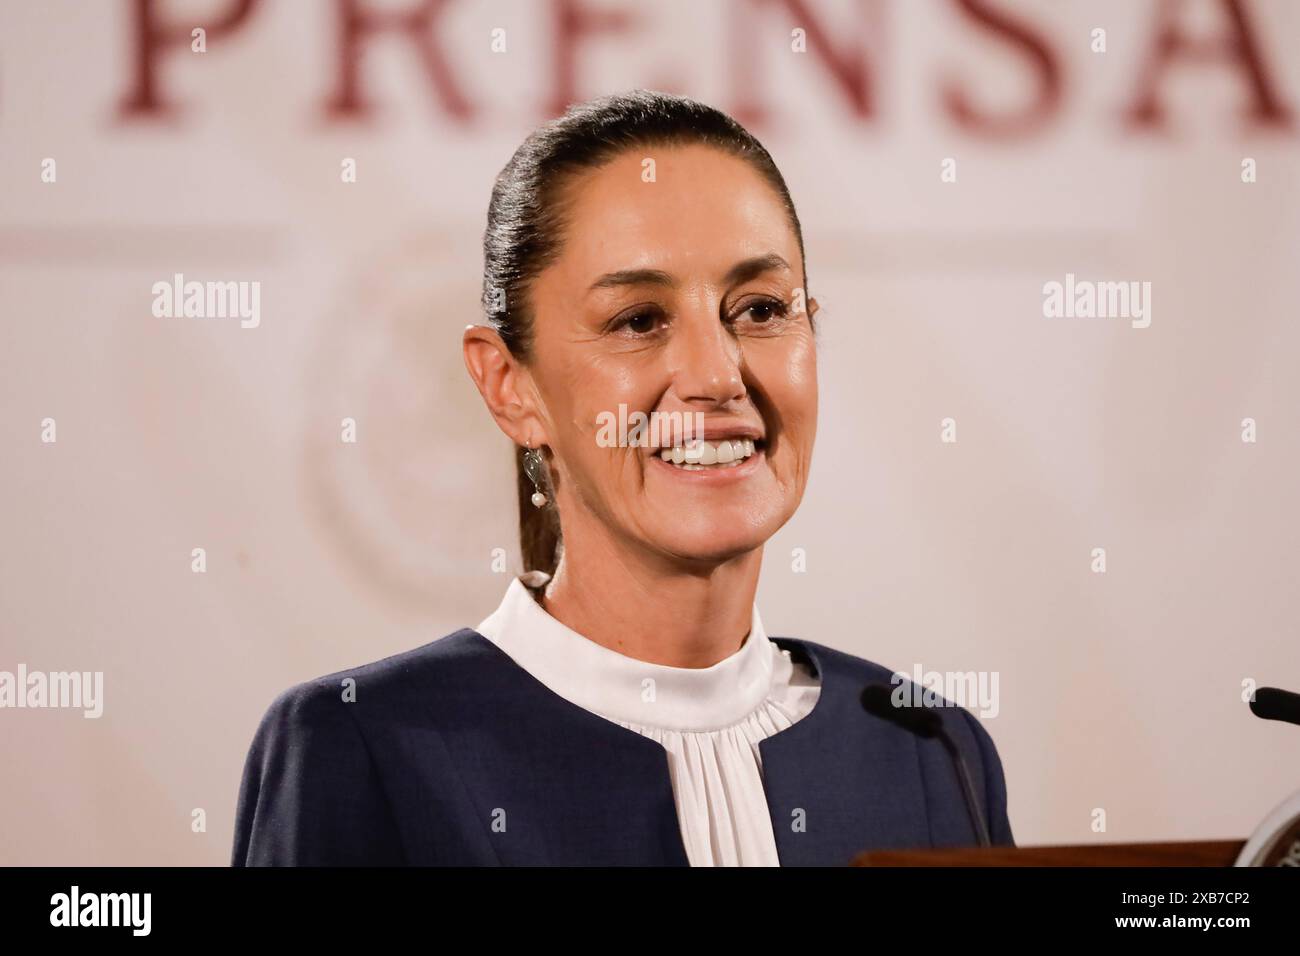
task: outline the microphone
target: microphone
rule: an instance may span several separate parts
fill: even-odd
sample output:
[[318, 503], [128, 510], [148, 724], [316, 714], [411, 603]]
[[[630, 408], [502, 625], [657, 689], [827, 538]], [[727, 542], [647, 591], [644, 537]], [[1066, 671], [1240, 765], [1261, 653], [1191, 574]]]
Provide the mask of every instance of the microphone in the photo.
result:
[[1272, 687], [1263, 687], [1257, 689], [1249, 705], [1252, 712], [1261, 719], [1278, 720], [1300, 725], [1300, 694], [1295, 693]]
[[892, 686], [884, 683], [875, 683], [865, 686], [860, 699], [863, 707], [868, 713], [894, 724], [924, 739], [939, 738], [955, 766], [967, 811], [981, 847], [992, 846], [985, 818], [980, 809], [967, 762], [944, 726], [942, 718], [933, 708], [905, 706], [895, 706], [892, 699]]

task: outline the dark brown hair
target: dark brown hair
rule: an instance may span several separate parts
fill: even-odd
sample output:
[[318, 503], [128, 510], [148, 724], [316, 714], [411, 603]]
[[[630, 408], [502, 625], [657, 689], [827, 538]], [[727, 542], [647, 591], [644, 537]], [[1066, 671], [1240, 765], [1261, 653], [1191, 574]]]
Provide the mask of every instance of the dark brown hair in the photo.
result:
[[[723, 112], [679, 95], [640, 90], [603, 97], [570, 107], [563, 116], [544, 124], [529, 135], [497, 177], [491, 196], [484, 239], [483, 302], [489, 323], [496, 329], [514, 357], [525, 363], [531, 358], [534, 319], [527, 294], [529, 283], [560, 253], [564, 222], [560, 191], [575, 173], [597, 168], [631, 148], [700, 144], [712, 146], [747, 162], [769, 182], [787, 209], [803, 259], [804, 251], [800, 223], [784, 179], [766, 149], [747, 130]], [[534, 488], [523, 467], [525, 447], [515, 446], [521, 553], [525, 571], [538, 570], [554, 574], [562, 545], [553, 475], [545, 467], [547, 504], [539, 510], [531, 503]]]

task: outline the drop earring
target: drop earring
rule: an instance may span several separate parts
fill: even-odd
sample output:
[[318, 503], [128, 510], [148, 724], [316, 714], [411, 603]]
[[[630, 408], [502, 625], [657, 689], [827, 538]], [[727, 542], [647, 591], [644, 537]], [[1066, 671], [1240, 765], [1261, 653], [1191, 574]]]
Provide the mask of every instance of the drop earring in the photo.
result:
[[535, 491], [530, 498], [535, 507], [542, 508], [547, 502], [547, 497], [541, 490], [543, 470], [543, 462], [541, 449], [531, 449], [531, 441], [525, 446], [529, 449], [524, 455], [524, 469], [526, 474], [534, 484]]

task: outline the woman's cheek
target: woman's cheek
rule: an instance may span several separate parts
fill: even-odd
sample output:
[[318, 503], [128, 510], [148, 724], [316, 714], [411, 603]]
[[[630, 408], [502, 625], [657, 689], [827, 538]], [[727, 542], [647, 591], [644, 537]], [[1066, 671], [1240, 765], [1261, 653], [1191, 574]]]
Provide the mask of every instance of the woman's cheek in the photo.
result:
[[806, 348], [800, 342], [788, 343], [779, 349], [771, 347], [746, 350], [746, 361], [758, 384], [777, 402], [783, 417], [791, 419], [806, 419], [811, 407], [814, 418], [817, 401], [817, 375], [815, 350]]
[[816, 382], [816, 347], [811, 337], [806, 334], [800, 334], [791, 340], [786, 356], [788, 373], [791, 386], [804, 390], [811, 390], [815, 396]]

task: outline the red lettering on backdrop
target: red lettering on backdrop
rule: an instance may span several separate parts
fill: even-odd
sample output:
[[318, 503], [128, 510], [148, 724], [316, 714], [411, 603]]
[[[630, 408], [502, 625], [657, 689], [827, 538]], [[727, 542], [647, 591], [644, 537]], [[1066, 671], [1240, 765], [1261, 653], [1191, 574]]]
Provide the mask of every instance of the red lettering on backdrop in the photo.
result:
[[[1224, 14], [1224, 27], [1213, 36], [1189, 36], [1179, 23], [1187, 0], [1159, 0], [1152, 48], [1137, 74], [1136, 93], [1124, 116], [1134, 128], [1163, 128], [1169, 120], [1160, 97], [1160, 84], [1172, 67], [1188, 63], [1226, 65], [1243, 79], [1249, 99], [1242, 109], [1249, 121], [1279, 129], [1293, 128], [1292, 108], [1279, 94], [1244, 0], [1211, 0]], [[375, 107], [363, 94], [362, 58], [379, 35], [392, 34], [414, 49], [443, 111], [457, 119], [469, 119], [476, 109], [458, 88], [454, 72], [436, 42], [442, 16], [451, 0], [408, 0], [405, 8], [382, 7], [380, 0], [335, 0], [338, 47], [336, 87], [324, 105], [331, 119], [367, 118]], [[837, 32], [815, 16], [810, 0], [750, 0], [733, 8], [728, 30], [734, 101], [730, 112], [747, 125], [763, 126], [767, 117], [760, 87], [764, 46], [753, 15], [765, 4], [781, 5], [786, 26], [806, 30], [807, 50], [827, 71], [853, 118], [870, 120], [877, 111], [876, 75], [869, 52], [836, 36]], [[1023, 20], [1000, 9], [997, 0], [954, 0], [954, 7], [983, 32], [994, 36], [1028, 64], [1034, 84], [1030, 102], [1013, 112], [994, 115], [978, 107], [967, 83], [949, 75], [939, 86], [943, 105], [958, 126], [975, 134], [1010, 136], [1038, 127], [1058, 110], [1063, 97], [1062, 73], [1056, 55], [1041, 36]], [[127, 9], [132, 50], [128, 65], [128, 86], [116, 106], [119, 120], [175, 116], [181, 106], [166, 95], [166, 58], [190, 46], [192, 29], [202, 25], [209, 41], [228, 37], [243, 29], [260, 0], [228, 0], [206, 21], [163, 16], [164, 0], [131, 0]], [[579, 0], [552, 0], [554, 84], [544, 109], [553, 117], [589, 92], [579, 89], [577, 64], [580, 45], [596, 34], [628, 34], [634, 18], [626, 9], [589, 7]], [[858, 10], [871, 36], [882, 35], [879, 0], [864, 0]]]
[[183, 22], [166, 22], [157, 14], [156, 0], [134, 0], [131, 30], [135, 43], [133, 54], [133, 84], [119, 103], [118, 114], [121, 119], [174, 115], [177, 104], [165, 100], [158, 90], [159, 63], [164, 55], [178, 48], [190, 48], [192, 29], [203, 27], [208, 42], [235, 32], [259, 0], [233, 0], [224, 16], [198, 23], [192, 18]]
[[[863, 50], [852, 46], [837, 50], [831, 39], [832, 32], [821, 23], [804, 0], [748, 0], [751, 8], [778, 2], [787, 9], [785, 43], [791, 42], [789, 31], [798, 28], [805, 30], [806, 54], [823, 64], [855, 117], [866, 120], [875, 113], [874, 87], [870, 65]], [[759, 12], [755, 10], [739, 10], [727, 33], [732, 39], [730, 54], [732, 66], [733, 100], [729, 112], [744, 126], [763, 126], [767, 121], [767, 110], [756, 94], [761, 86], [761, 74], [768, 57], [774, 55], [753, 28]], [[876, 26], [879, 22], [878, 5], [872, 2], [870, 13], [864, 12], [864, 18]]]
[[992, 7], [984, 0], [957, 0], [956, 5], [980, 26], [1008, 41], [1034, 68], [1037, 79], [1037, 96], [1024, 110], [1013, 114], [994, 116], [980, 111], [973, 105], [967, 93], [969, 83], [952, 79], [944, 82], [941, 96], [948, 111], [959, 126], [973, 133], [1005, 136], [1027, 132], [1047, 120], [1059, 106], [1062, 95], [1062, 76], [1055, 57], [1045, 42], [1022, 21]]
[[554, 83], [550, 101], [545, 105], [549, 116], [561, 115], [569, 105], [586, 97], [580, 96], [576, 79], [577, 45], [588, 36], [599, 32], [612, 33], [625, 31], [634, 20], [625, 10], [599, 10], [587, 7], [575, 0], [554, 0], [551, 6], [554, 28], [553, 41], [555, 54], [554, 67]]
[[472, 105], [459, 90], [450, 67], [434, 40], [436, 22], [441, 15], [448, 0], [423, 0], [414, 7], [398, 11], [372, 9], [361, 0], [337, 0], [338, 41], [337, 87], [325, 104], [326, 113], [333, 118], [357, 119], [371, 116], [375, 106], [362, 94], [360, 72], [364, 45], [377, 34], [394, 33], [413, 44], [432, 87], [445, 111], [458, 120], [469, 119], [474, 111]]
[[1238, 0], [1219, 0], [1227, 15], [1230, 31], [1213, 38], [1191, 39], [1181, 31], [1177, 22], [1179, 13], [1185, 5], [1181, 0], [1162, 0], [1157, 17], [1157, 34], [1152, 54], [1142, 71], [1138, 86], [1139, 92], [1126, 116], [1133, 126], [1157, 129], [1165, 127], [1167, 116], [1157, 94], [1157, 84], [1169, 65], [1178, 59], [1206, 62], [1220, 61], [1237, 66], [1247, 82], [1253, 100], [1246, 116], [1257, 123], [1287, 129], [1291, 124], [1291, 111], [1280, 99], [1272, 87], [1262, 53], [1254, 34], [1246, 11]]

